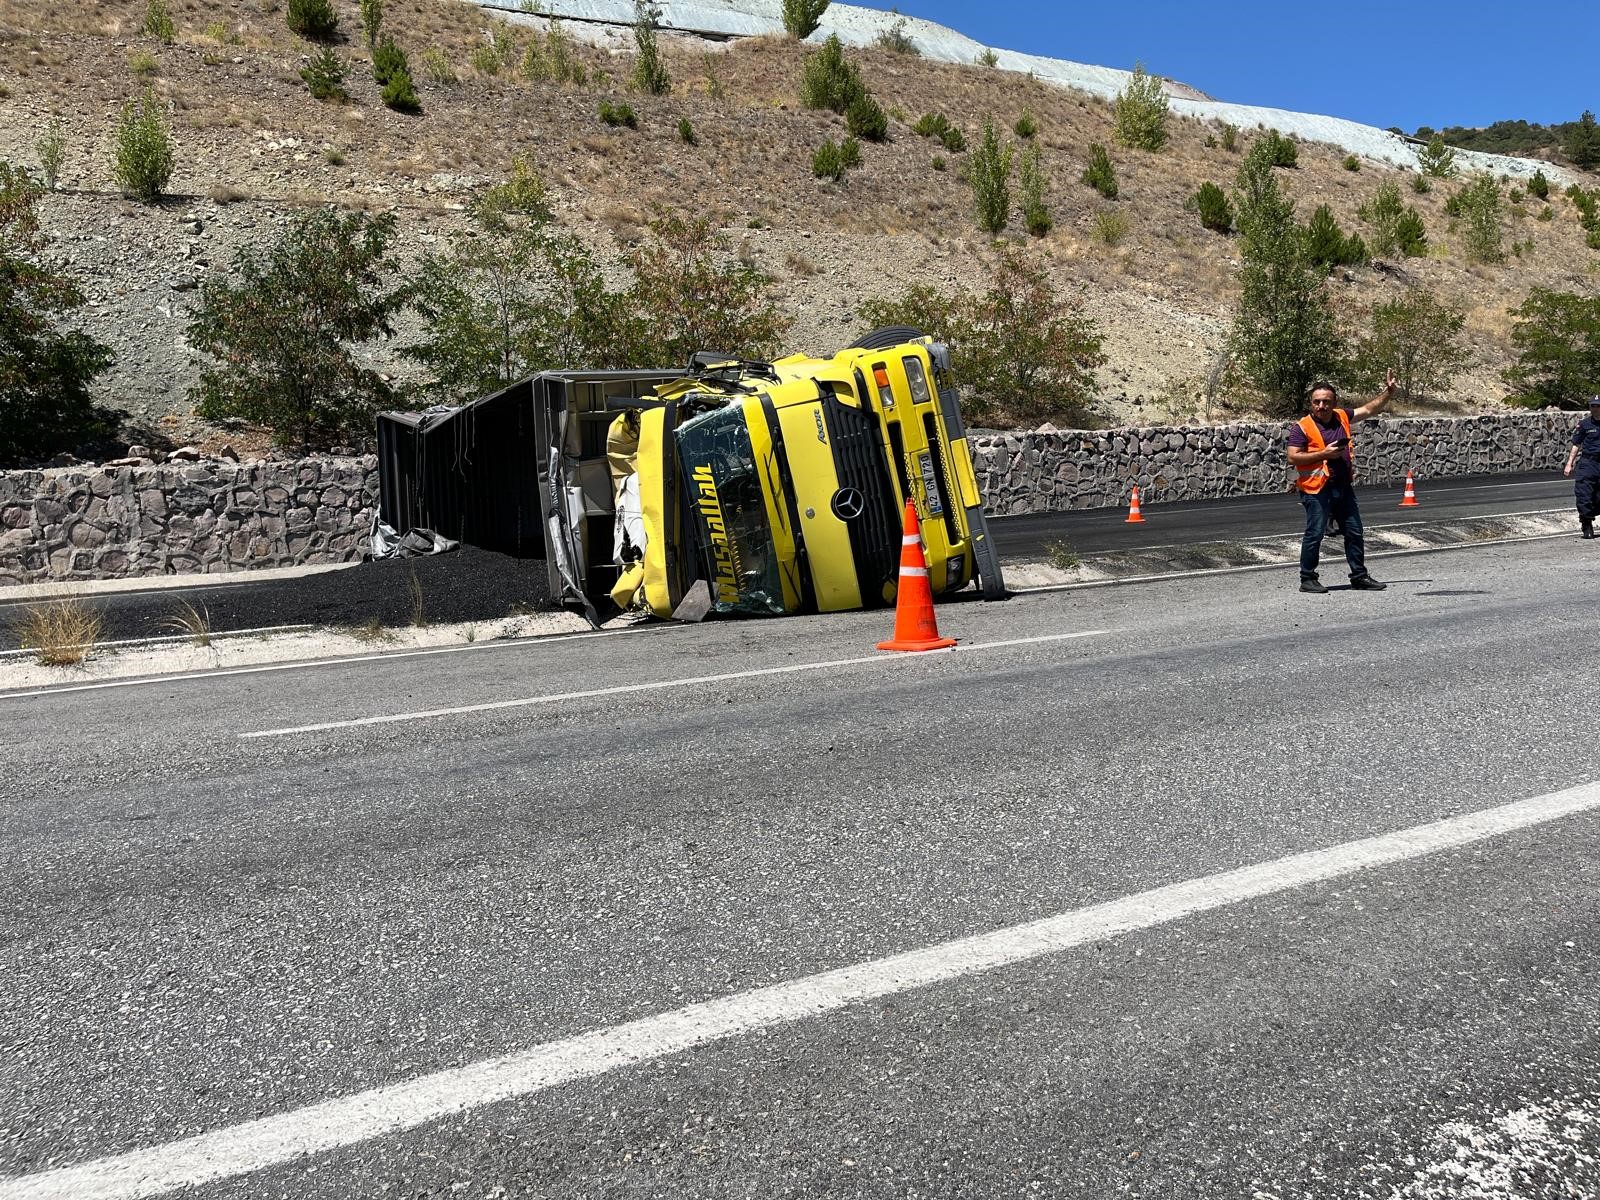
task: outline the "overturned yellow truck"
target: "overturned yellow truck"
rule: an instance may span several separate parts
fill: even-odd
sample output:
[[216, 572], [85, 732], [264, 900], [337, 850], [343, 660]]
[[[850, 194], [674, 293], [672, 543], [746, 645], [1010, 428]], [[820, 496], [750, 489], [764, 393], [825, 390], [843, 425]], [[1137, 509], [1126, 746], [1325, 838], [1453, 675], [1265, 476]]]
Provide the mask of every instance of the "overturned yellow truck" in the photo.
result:
[[[875, 607], [895, 601], [905, 500], [917, 508], [934, 594], [951, 593], [977, 581], [985, 599], [1005, 597], [1001, 568], [984, 516], [947, 347], [909, 327], [877, 330], [827, 359], [796, 355], [765, 364], [700, 353], [685, 371], [546, 372], [468, 407], [433, 417], [389, 413], [379, 428], [381, 517], [399, 528], [425, 526], [462, 541], [544, 558], [551, 598], [597, 619], [609, 602], [662, 617], [769, 616]], [[524, 462], [520, 473], [486, 468], [495, 456]]]

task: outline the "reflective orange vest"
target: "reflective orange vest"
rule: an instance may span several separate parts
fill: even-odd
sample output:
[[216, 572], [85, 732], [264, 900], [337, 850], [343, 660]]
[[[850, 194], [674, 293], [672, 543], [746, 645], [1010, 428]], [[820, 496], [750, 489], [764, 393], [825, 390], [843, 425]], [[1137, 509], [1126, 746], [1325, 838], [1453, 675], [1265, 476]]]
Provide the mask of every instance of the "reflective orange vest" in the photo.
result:
[[[1315, 494], [1320, 492], [1331, 474], [1326, 461], [1309, 466], [1294, 466], [1297, 474], [1296, 485], [1301, 494]], [[1308, 441], [1307, 449], [1314, 452], [1325, 449], [1327, 444], [1323, 436], [1321, 427], [1314, 417], [1307, 415], [1298, 422]], [[1350, 422], [1346, 410], [1341, 408], [1334, 410], [1342, 427], [1346, 446], [1352, 447]], [[1354, 456], [1351, 448], [1351, 478], [1354, 479]]]

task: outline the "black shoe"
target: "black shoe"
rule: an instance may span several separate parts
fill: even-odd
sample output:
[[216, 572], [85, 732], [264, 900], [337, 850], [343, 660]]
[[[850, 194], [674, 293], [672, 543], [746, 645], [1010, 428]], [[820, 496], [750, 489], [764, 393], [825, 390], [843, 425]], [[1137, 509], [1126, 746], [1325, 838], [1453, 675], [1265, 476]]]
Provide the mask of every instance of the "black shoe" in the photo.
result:
[[1385, 590], [1387, 585], [1368, 575], [1353, 577], [1350, 585], [1353, 590]]
[[1313, 576], [1309, 578], [1302, 578], [1299, 590], [1304, 593], [1325, 594], [1328, 592], [1328, 588], [1321, 584], [1319, 580]]
[[1592, 522], [1582, 522], [1582, 537], [1585, 539], [1593, 539], [1597, 536], [1593, 526]]

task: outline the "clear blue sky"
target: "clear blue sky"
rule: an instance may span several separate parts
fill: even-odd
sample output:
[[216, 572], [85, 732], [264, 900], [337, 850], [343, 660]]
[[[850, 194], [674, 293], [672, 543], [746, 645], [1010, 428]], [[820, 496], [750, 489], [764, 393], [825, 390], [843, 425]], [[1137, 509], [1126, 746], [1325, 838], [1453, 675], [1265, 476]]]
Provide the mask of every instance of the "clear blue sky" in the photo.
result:
[[1345, 117], [1380, 127], [1477, 126], [1516, 117], [1545, 124], [1575, 119], [1585, 108], [1600, 112], [1600, 0], [1521, 0], [1515, 3], [1357, 0], [1301, 6], [1293, 3], [1144, 0], [1004, 0], [976, 3], [947, 0], [896, 0], [897, 11], [939, 22], [988, 45], [1128, 70], [1138, 58], [1151, 71], [1183, 81], [1220, 100]]

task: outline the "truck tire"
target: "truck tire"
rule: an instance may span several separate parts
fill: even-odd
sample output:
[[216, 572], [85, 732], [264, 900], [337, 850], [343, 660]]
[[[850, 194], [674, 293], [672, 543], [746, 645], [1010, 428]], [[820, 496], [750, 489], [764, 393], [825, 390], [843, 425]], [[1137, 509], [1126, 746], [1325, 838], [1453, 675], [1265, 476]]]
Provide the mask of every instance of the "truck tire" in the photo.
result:
[[913, 327], [902, 325], [894, 325], [873, 330], [850, 344], [846, 349], [882, 349], [927, 336], [924, 332]]

